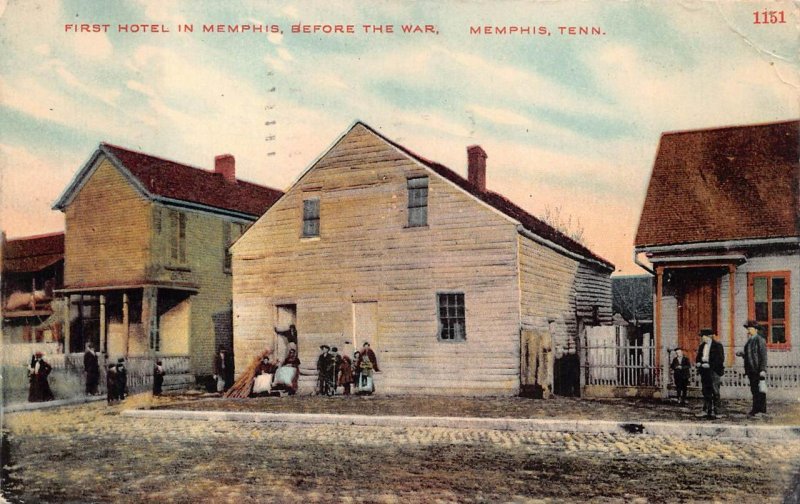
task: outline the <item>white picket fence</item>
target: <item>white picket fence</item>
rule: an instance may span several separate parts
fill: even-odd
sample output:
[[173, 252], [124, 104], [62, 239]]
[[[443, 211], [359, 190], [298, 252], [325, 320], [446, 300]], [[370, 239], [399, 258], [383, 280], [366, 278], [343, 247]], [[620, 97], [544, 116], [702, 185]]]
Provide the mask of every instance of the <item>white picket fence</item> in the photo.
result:
[[[656, 365], [656, 348], [647, 342], [641, 345], [631, 344], [622, 332], [610, 326], [592, 329], [587, 335], [582, 354], [583, 385], [612, 393], [613, 389], [648, 389], [654, 391], [662, 389], [662, 379], [666, 379], [668, 393], [674, 393], [674, 380], [668, 366], [674, 356], [664, 351], [660, 363]], [[787, 365], [773, 365], [767, 367], [767, 383], [770, 396], [789, 399], [800, 399], [800, 363]], [[721, 390], [723, 397], [749, 398], [749, 381], [739, 360], [737, 365], [726, 369], [721, 381]], [[691, 368], [689, 388], [700, 388], [700, 378], [696, 368]]]

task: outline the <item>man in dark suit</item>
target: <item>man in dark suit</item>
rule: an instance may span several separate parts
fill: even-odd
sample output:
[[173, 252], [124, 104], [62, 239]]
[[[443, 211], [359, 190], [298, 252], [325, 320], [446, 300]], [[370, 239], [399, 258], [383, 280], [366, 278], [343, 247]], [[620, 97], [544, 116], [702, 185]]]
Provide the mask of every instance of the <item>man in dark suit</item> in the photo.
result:
[[752, 408], [748, 415], [753, 416], [760, 413], [766, 414], [766, 392], [761, 390], [766, 383], [767, 352], [766, 343], [763, 336], [759, 330], [759, 325], [757, 321], [753, 320], [748, 320], [744, 326], [748, 332], [749, 338], [744, 347], [744, 351], [736, 354], [744, 358], [744, 362], [745, 372], [748, 377], [752, 396]]
[[214, 363], [214, 371], [215, 379], [221, 378], [224, 383], [223, 390], [227, 390], [234, 384], [234, 363], [232, 354], [226, 350], [224, 346], [220, 346], [218, 352], [215, 356]]
[[700, 334], [702, 341], [698, 349], [697, 356], [695, 361], [701, 377], [702, 389], [704, 400], [704, 406], [705, 418], [710, 419], [716, 419], [719, 412], [720, 396], [720, 386], [721, 378], [724, 373], [724, 350], [722, 344], [713, 338], [714, 334], [713, 330], [709, 329], [701, 329]]
[[98, 357], [91, 342], [86, 344], [86, 350], [84, 356], [84, 372], [86, 381], [85, 388], [86, 395], [97, 395], [100, 376], [99, 364]]

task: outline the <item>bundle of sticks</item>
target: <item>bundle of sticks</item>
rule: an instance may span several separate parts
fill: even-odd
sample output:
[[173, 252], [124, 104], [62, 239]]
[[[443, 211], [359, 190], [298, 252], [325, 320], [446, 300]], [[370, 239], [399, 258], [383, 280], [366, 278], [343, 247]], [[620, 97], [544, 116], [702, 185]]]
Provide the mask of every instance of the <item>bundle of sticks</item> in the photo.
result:
[[269, 348], [254, 359], [234, 383], [222, 396], [226, 398], [245, 398], [249, 397], [252, 390], [254, 379], [259, 365], [264, 358], [268, 358], [272, 352]]

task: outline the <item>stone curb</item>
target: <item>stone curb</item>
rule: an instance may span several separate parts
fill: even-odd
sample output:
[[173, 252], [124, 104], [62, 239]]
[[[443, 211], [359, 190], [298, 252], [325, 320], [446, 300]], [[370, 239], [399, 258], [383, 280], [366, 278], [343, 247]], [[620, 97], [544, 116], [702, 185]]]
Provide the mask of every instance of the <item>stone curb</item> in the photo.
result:
[[456, 417], [422, 417], [320, 414], [232, 412], [214, 411], [160, 410], [124, 410], [121, 415], [135, 418], [196, 420], [201, 421], [228, 421], [266, 423], [289, 423], [293, 424], [404, 427], [436, 427], [497, 430], [583, 433], [640, 434], [686, 438], [700, 436], [716, 438], [800, 440], [800, 426], [742, 425], [665, 422], [628, 422], [589, 420]]
[[81, 404], [98, 401], [102, 401], [106, 400], [106, 395], [94, 396], [55, 400], [51, 401], [28, 403], [18, 403], [10, 404], [6, 406], [2, 406], [3, 413], [12, 413], [16, 412], [29, 411]]

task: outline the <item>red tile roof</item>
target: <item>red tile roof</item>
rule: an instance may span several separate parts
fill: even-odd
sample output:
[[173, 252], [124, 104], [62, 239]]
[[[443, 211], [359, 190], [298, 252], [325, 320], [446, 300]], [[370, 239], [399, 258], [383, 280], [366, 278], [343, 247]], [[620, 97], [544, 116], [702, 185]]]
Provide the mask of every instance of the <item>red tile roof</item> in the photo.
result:
[[225, 181], [221, 174], [216, 173], [102, 142], [100, 149], [118, 160], [151, 193], [158, 196], [196, 203], [212, 207], [239, 212], [256, 216], [260, 216], [283, 195], [283, 191], [239, 180], [234, 184]]
[[18, 273], [39, 271], [62, 260], [64, 256], [64, 232], [10, 239], [6, 242], [3, 251], [3, 268], [4, 272]]
[[786, 122], [669, 133], [662, 135], [635, 241], [637, 247], [727, 240], [800, 236], [800, 120]]
[[506, 215], [520, 222], [522, 226], [533, 233], [554, 243], [569, 251], [597, 261], [613, 271], [615, 265], [593, 252], [585, 246], [575, 241], [546, 223], [527, 212], [500, 194], [488, 190], [483, 193], [471, 183], [446, 166], [429, 160], [417, 154], [405, 147], [390, 140], [369, 126], [363, 123], [358, 123], [366, 128], [387, 142], [469, 193], [476, 198], [482, 201]]

